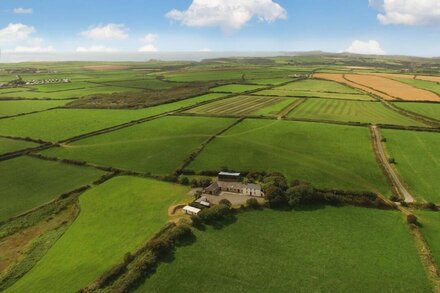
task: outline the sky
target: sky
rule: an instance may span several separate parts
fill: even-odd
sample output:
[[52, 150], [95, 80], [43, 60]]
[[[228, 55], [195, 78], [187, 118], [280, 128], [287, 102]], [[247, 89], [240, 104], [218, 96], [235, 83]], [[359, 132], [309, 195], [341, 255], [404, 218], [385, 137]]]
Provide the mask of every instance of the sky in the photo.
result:
[[263, 51], [267, 52], [319, 50], [329, 52], [345, 52], [375, 54], [396, 54], [422, 56], [440, 56], [440, 0], [165, 0], [0, 0], [0, 47], [3, 53], [25, 52], [30, 53], [73, 52], [157, 52], [204, 51], [208, 52], [229, 51]]

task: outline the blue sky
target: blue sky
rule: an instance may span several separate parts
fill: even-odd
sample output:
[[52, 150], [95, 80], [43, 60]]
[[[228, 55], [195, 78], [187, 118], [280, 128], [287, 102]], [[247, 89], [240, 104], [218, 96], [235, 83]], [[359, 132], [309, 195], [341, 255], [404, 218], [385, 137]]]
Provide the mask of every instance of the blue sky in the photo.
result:
[[400, 54], [427, 56], [440, 56], [440, 0], [424, 0], [422, 5], [419, 0], [170, 0], [163, 1], [143, 0], [26, 0], [0, 0], [0, 47], [4, 51], [41, 52], [48, 51], [83, 51], [197, 51], [201, 50], [222, 51], [299, 51], [320, 50], [333, 52], [348, 51], [363, 53]]

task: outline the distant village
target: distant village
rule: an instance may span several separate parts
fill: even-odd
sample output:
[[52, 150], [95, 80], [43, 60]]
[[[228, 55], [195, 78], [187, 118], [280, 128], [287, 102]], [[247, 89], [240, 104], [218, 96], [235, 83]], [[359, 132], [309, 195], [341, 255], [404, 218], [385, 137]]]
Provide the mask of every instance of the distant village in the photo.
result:
[[52, 84], [65, 83], [71, 83], [70, 79], [66, 78], [55, 78], [36, 80], [38, 79], [27, 80], [23, 80], [21, 76], [20, 75], [16, 75], [16, 79], [5, 83], [0, 83], [0, 88], [15, 88], [23, 86], [36, 85]]

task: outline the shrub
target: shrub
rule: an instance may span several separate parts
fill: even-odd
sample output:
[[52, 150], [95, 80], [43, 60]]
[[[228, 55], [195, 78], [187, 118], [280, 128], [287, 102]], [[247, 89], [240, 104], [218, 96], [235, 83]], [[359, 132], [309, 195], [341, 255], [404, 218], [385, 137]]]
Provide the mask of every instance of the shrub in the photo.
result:
[[435, 203], [431, 202], [427, 202], [429, 203], [425, 203], [423, 206], [424, 209], [428, 209], [430, 210], [437, 211], [438, 209], [438, 208]]
[[191, 187], [196, 188], [194, 187], [198, 187], [198, 181], [197, 180], [193, 178], [194, 179], [191, 179], [190, 183]]
[[203, 222], [210, 223], [224, 219], [225, 217], [229, 215], [231, 210], [228, 206], [221, 204], [220, 204], [211, 208], [202, 210], [198, 215]]
[[256, 209], [260, 208], [260, 205], [257, 199], [253, 198], [250, 198], [246, 200], [246, 205], [247, 207], [252, 209]]
[[394, 202], [400, 202], [401, 200], [399, 196], [398, 198], [398, 196], [394, 194], [390, 196], [390, 200]]
[[201, 187], [208, 187], [210, 184], [211, 186], [212, 180], [211, 178], [202, 178], [200, 179], [199, 180], [198, 186], [199, 185]]
[[181, 177], [179, 181], [181, 183], [179, 184], [185, 185], [189, 185], [190, 181], [189, 181], [188, 177], [182, 176], [184, 177]]
[[416, 216], [412, 214], [408, 214], [407, 217], [407, 222], [408, 224], [412, 224], [416, 225], [418, 222], [418, 220]]
[[388, 158], [388, 162], [391, 164], [395, 164], [396, 162], [394, 158], [393, 157], [389, 157], [391, 158]]
[[198, 215], [191, 215], [190, 220], [191, 218], [191, 222], [194, 227], [198, 227], [202, 226], [202, 221]]
[[219, 202], [219, 204], [226, 205], [224, 206], [231, 207], [232, 205], [232, 203], [227, 199], [221, 199]]

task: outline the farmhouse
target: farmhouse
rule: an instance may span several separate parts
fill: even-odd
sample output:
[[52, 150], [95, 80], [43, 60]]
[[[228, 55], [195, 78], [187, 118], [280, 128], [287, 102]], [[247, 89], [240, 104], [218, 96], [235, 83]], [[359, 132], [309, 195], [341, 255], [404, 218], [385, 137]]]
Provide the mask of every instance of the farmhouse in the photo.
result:
[[261, 197], [264, 196], [260, 185], [256, 184], [248, 183], [247, 184], [240, 182], [240, 173], [236, 173], [220, 172], [218, 175], [218, 180], [206, 188], [204, 189], [204, 193], [214, 195], [218, 195], [222, 192], [227, 192], [241, 194], [251, 196]]

